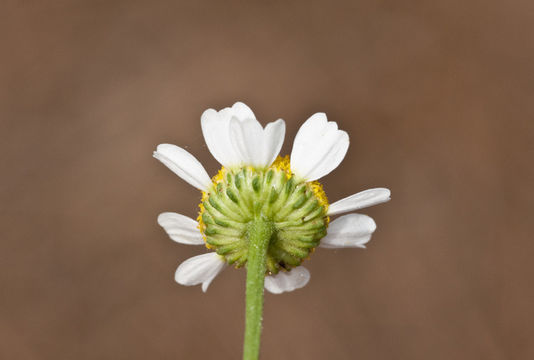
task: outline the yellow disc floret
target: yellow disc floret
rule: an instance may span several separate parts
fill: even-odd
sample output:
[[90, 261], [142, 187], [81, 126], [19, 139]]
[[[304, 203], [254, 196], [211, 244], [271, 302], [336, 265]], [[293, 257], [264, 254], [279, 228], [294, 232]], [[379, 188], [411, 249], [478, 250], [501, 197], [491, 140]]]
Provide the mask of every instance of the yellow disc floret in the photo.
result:
[[290, 159], [289, 155], [285, 155], [284, 157], [278, 156], [277, 157], [271, 166], [271, 168], [272, 168], [283, 171], [287, 174], [288, 178], [293, 176], [293, 174], [291, 171], [290, 163]]

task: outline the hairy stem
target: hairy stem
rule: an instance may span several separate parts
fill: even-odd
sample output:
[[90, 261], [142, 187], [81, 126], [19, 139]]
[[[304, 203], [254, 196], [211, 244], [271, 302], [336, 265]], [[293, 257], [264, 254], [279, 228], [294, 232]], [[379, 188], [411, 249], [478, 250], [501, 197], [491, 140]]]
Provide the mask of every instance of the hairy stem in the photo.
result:
[[246, 316], [243, 360], [258, 360], [259, 354], [263, 306], [264, 283], [266, 268], [265, 260], [269, 243], [273, 229], [271, 223], [260, 218], [256, 218], [249, 224], [248, 233], [248, 238], [249, 242], [248, 251], [246, 289]]

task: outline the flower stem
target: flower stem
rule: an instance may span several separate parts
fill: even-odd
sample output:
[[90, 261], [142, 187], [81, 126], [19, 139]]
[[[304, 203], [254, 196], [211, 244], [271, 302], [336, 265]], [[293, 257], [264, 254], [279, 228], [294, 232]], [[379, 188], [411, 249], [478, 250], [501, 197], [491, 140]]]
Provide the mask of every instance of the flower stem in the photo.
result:
[[247, 270], [246, 287], [246, 315], [244, 345], [243, 360], [258, 360], [259, 354], [263, 305], [264, 283], [266, 268], [265, 260], [270, 239], [273, 231], [271, 223], [260, 218], [257, 218], [249, 224], [248, 233], [249, 246], [248, 249]]

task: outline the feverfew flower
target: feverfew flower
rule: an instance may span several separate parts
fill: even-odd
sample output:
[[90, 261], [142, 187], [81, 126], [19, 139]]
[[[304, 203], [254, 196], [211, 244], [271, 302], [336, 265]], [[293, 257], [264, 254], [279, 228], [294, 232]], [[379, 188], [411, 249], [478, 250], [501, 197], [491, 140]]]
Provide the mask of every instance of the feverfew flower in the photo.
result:
[[[321, 185], [317, 180], [333, 171], [345, 157], [349, 144], [348, 134], [329, 121], [324, 113], [315, 113], [301, 126], [295, 138], [291, 156], [278, 157], [285, 135], [285, 122], [280, 119], [262, 127], [249, 107], [237, 101], [232, 107], [217, 111], [208, 108], [201, 116], [202, 131], [209, 151], [223, 167], [212, 179], [197, 159], [187, 151], [175, 145], [160, 144], [153, 155], [181, 178], [203, 192], [197, 220], [176, 213], [166, 212], [159, 215], [158, 222], [175, 242], [191, 245], [204, 245], [213, 251], [187, 259], [178, 267], [174, 280], [183, 285], [201, 285], [204, 292], [212, 281], [229, 263], [241, 268], [249, 262], [251, 237], [258, 233], [267, 234], [261, 271], [265, 273], [264, 287], [276, 294], [304, 287], [310, 279], [310, 272], [300, 264], [308, 258], [316, 247], [331, 248], [365, 247], [377, 226], [371, 217], [360, 214], [347, 214], [330, 221], [330, 217], [351, 212], [390, 200], [390, 190], [383, 188], [366, 190], [329, 204]], [[256, 225], [259, 220], [262, 225], [260, 231]]]

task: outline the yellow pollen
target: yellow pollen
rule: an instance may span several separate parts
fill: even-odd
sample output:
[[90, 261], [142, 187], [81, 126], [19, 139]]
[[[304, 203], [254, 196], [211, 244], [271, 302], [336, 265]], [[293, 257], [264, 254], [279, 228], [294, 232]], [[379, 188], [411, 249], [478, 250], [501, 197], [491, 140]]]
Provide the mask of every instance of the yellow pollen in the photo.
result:
[[221, 168], [215, 176], [213, 176], [212, 181], [213, 184], [215, 185], [224, 179], [224, 175], [226, 174], [226, 169], [223, 167], [221, 167]]
[[278, 156], [277, 157], [271, 166], [271, 168], [274, 168], [285, 172], [288, 179], [289, 178], [293, 176], [293, 175], [291, 171], [290, 164], [290, 159], [289, 155], [285, 155], [284, 157]]
[[328, 199], [325, 192], [324, 192], [322, 184], [317, 181], [314, 181], [309, 183], [313, 192], [315, 196], [321, 205], [325, 207], [325, 213], [328, 209], [329, 205]]

